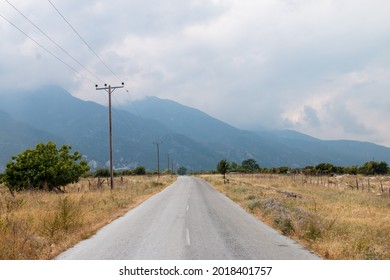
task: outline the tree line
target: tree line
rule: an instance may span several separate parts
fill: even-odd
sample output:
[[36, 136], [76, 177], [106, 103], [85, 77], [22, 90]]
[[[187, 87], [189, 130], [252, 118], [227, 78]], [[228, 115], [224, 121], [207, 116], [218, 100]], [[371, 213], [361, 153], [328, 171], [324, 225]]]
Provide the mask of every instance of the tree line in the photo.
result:
[[360, 174], [368, 176], [369, 175], [380, 175], [389, 174], [390, 170], [388, 164], [384, 161], [379, 162], [374, 160], [365, 163], [361, 166], [356, 165], [344, 167], [333, 165], [329, 163], [321, 163], [315, 166], [307, 166], [303, 168], [289, 168], [288, 166], [284, 166], [271, 168], [261, 168], [255, 159], [246, 159], [240, 164], [234, 161], [230, 163], [225, 159], [222, 159], [217, 165], [215, 170], [225, 176], [225, 174], [230, 172], [247, 173], [268, 173], [277, 174], [300, 173], [308, 175], [320, 175], [349, 174], [353, 175]]
[[[68, 184], [78, 182], [82, 176], [103, 177], [110, 177], [110, 170], [106, 168], [100, 168], [91, 173], [87, 162], [78, 151], [71, 152], [72, 146], [64, 145], [58, 148], [54, 142], [49, 141], [47, 144], [43, 143], [39, 143], [32, 149], [28, 149], [16, 156], [12, 157], [11, 161], [7, 163], [6, 168], [3, 174], [0, 173], [0, 183], [4, 183], [13, 196], [15, 191], [28, 190], [37, 190], [56, 191], [63, 192], [63, 187]], [[114, 176], [138, 175], [153, 174], [146, 171], [145, 167], [139, 166], [132, 170], [114, 171]], [[186, 167], [180, 166], [176, 172], [180, 175], [185, 175], [187, 171]], [[162, 173], [166, 174], [174, 174], [169, 168]]]
[[[59, 149], [54, 142], [40, 143], [33, 149], [28, 149], [13, 158], [7, 165], [4, 173], [0, 175], [0, 183], [4, 182], [11, 192], [27, 189], [46, 190], [51, 191], [55, 190], [62, 191], [61, 187], [79, 181], [80, 177], [86, 175], [98, 177], [109, 177], [109, 170], [104, 168], [96, 170], [93, 174], [89, 173], [90, 169], [86, 160], [76, 151], [72, 153], [72, 146], [63, 145]], [[216, 167], [216, 171], [224, 175], [229, 172], [246, 173], [272, 173], [276, 174], [299, 173], [310, 175], [351, 174], [378, 175], [388, 174], [390, 170], [388, 165], [385, 161], [378, 162], [373, 160], [365, 163], [361, 166], [356, 166], [342, 167], [333, 165], [329, 163], [321, 163], [315, 166], [309, 166], [299, 169], [292, 169], [286, 166], [271, 168], [261, 168], [255, 159], [250, 158], [243, 161], [240, 164], [234, 161], [229, 163], [226, 159], [219, 161]], [[127, 170], [115, 173], [117, 175], [143, 175], [147, 173], [143, 166], [139, 166], [133, 170]], [[186, 167], [181, 167], [176, 171], [180, 175], [185, 175], [187, 171]]]

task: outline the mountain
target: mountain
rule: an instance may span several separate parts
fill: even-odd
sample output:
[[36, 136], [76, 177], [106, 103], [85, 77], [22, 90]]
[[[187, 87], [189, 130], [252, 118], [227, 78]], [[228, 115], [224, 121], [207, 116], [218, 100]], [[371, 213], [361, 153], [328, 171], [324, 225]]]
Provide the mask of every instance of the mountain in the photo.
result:
[[5, 168], [5, 164], [11, 159], [13, 155], [16, 155], [22, 152], [28, 148], [32, 148], [38, 143], [42, 141], [47, 141], [52, 140], [58, 142], [62, 142], [61, 138], [57, 136], [38, 129], [34, 127], [27, 124], [18, 122], [9, 115], [9, 114], [2, 110], [0, 110], [0, 172]]
[[[141, 165], [150, 170], [157, 170], [157, 155], [155, 142], [163, 142], [160, 146], [160, 165], [162, 170], [168, 167], [168, 157], [173, 160], [175, 169], [182, 165], [194, 170], [209, 170], [214, 169], [218, 161], [224, 158], [241, 163], [244, 159], [253, 158], [263, 167], [275, 167], [280, 166], [301, 167], [326, 162], [341, 166], [360, 165], [373, 159], [390, 162], [390, 149], [379, 145], [355, 141], [324, 141], [292, 130], [272, 131], [266, 130], [254, 132], [238, 129], [212, 117], [199, 110], [185, 106], [173, 101], [150, 97], [113, 109], [113, 119], [114, 165], [116, 169], [131, 168]], [[107, 107], [91, 102], [81, 100], [74, 97], [62, 88], [55, 86], [47, 86], [37, 90], [12, 94], [2, 94], [0, 106], [0, 169], [4, 167], [11, 157], [40, 142], [54, 141], [59, 145], [66, 144], [81, 152], [92, 167], [109, 166], [108, 111]]]
[[[0, 105], [0, 109], [6, 110], [12, 117], [18, 121], [55, 135], [63, 139], [65, 143], [80, 151], [93, 165], [101, 166], [109, 164], [108, 119], [108, 109], [102, 105], [77, 99], [61, 88], [54, 86], [48, 86], [35, 91], [4, 96]], [[214, 168], [218, 155], [208, 148], [183, 135], [180, 135], [154, 120], [144, 119], [125, 111], [113, 109], [113, 149], [114, 164], [116, 168], [133, 168], [139, 165], [145, 166], [150, 169], [157, 169], [157, 163], [156, 148], [152, 142], [162, 141], [160, 153], [162, 159], [166, 158], [168, 151], [176, 166], [184, 165], [197, 170], [204, 168]], [[164, 168], [169, 163], [160, 165]]]
[[254, 132], [237, 129], [210, 116], [196, 109], [191, 108], [170, 100], [165, 100], [154, 97], [149, 97], [135, 102], [124, 107], [127, 111], [135, 113], [142, 117], [162, 122], [171, 129], [194, 139], [218, 152], [222, 157], [239, 162], [248, 158], [255, 158], [261, 166], [270, 167], [280, 166], [301, 167], [326, 162], [341, 166], [360, 165], [373, 159], [390, 162], [390, 149], [386, 147], [364, 142], [343, 140], [337, 141], [325, 141], [291, 130], [272, 131], [266, 130]]
[[390, 148], [367, 142], [347, 140], [322, 140], [291, 130], [283, 130], [281, 131], [268, 131], [256, 132], [260, 135], [266, 135], [276, 141], [285, 143], [290, 150], [294, 150], [299, 153], [309, 153], [310, 157], [313, 162], [312, 165], [322, 162], [326, 162], [341, 166], [361, 165], [368, 161], [374, 159], [379, 161], [383, 160], [389, 163], [390, 155]]

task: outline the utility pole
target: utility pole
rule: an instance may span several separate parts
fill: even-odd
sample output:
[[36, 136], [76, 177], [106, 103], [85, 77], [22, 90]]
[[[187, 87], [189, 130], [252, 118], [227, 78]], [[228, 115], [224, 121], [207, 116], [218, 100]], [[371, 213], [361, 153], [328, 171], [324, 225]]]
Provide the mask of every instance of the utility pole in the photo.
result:
[[159, 147], [161, 143], [162, 145], [162, 142], [156, 142], [152, 143], [155, 144], [157, 148], [157, 159], [158, 173], [158, 177], [160, 177], [160, 158]]
[[96, 90], [104, 90], [108, 92], [109, 98], [109, 132], [110, 152], [110, 183], [111, 191], [114, 187], [113, 172], [113, 158], [112, 154], [113, 148], [112, 149], [113, 144], [112, 137], [112, 116], [111, 95], [115, 90], [116, 89], [125, 87], [123, 81], [121, 86], [115, 86], [113, 87], [110, 85], [105, 84], [104, 87], [99, 88], [97, 84], [96, 86], [95, 84]]
[[170, 167], [170, 161], [169, 154], [168, 152], [167, 157], [168, 161], [166, 162], [168, 163], [167, 168], [167, 169], [169, 173]]

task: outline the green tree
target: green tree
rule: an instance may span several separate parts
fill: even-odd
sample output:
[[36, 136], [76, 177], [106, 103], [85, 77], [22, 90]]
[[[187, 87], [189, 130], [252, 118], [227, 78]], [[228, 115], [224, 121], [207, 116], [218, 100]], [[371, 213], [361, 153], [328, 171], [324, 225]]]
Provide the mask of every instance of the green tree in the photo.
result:
[[289, 167], [285, 166], [280, 166], [282, 167], [274, 168], [271, 169], [272, 173], [281, 174], [287, 174], [289, 171]]
[[230, 165], [230, 171], [234, 172], [238, 172], [240, 168], [239, 164], [237, 162], [233, 161]]
[[261, 168], [260, 167], [256, 161], [255, 159], [247, 159], [243, 161], [241, 165], [242, 169], [246, 172], [252, 172], [257, 171]]
[[358, 171], [358, 167], [356, 165], [354, 166], [345, 167], [344, 169], [344, 172], [343, 173], [352, 175], [356, 175]]
[[217, 165], [217, 171], [221, 174], [223, 175], [224, 181], [225, 183], [226, 178], [226, 174], [230, 167], [228, 161], [225, 159], [221, 160]]
[[181, 175], [186, 175], [187, 171], [187, 168], [183, 167], [185, 166], [180, 166], [177, 171], [178, 174]]
[[100, 168], [98, 169], [97, 169], [94, 175], [94, 177], [103, 177], [107, 178], [110, 177], [110, 170], [107, 168]]
[[134, 174], [137, 175], [145, 175], [146, 173], [145, 167], [141, 166], [139, 166], [134, 169]]
[[334, 165], [327, 163], [321, 163], [316, 166], [315, 165], [315, 169], [318, 173], [325, 174], [336, 173], [336, 167]]
[[373, 175], [386, 174], [389, 172], [389, 168], [387, 163], [383, 161], [379, 162], [375, 161], [369, 161], [371, 162], [367, 162], [362, 166], [358, 168], [358, 173], [366, 175]]
[[47, 144], [41, 143], [37, 145], [34, 149], [28, 149], [17, 156], [13, 157], [11, 162], [8, 163], [3, 177], [4, 182], [11, 192], [26, 189], [31, 189], [50, 190], [56, 189], [61, 190], [61, 187], [71, 183], [77, 182], [82, 175], [89, 171], [89, 167], [86, 161], [82, 160], [82, 156], [76, 151], [70, 155], [71, 146], [63, 145], [59, 150], [54, 142], [48, 142]]

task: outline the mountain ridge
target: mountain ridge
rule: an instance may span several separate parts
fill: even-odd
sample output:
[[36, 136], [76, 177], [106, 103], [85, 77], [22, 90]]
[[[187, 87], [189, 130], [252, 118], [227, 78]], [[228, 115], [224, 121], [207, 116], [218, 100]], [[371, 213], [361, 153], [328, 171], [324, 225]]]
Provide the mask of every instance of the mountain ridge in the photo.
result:
[[[136, 101], [124, 108], [130, 111], [137, 110], [142, 117], [146, 117], [161, 121], [172, 129], [190, 137], [197, 136], [196, 140], [212, 147], [226, 157], [239, 162], [248, 157], [256, 158], [261, 165], [268, 167], [287, 165], [291, 167], [303, 167], [307, 165], [314, 165], [323, 162], [327, 162], [343, 166], [361, 164], [374, 158], [386, 160], [390, 160], [390, 148], [372, 143], [352, 140], [323, 140], [292, 130], [277, 130], [249, 131], [236, 128], [212, 117], [197, 109], [182, 105], [174, 101], [162, 99], [155, 97], [148, 97], [144, 99]], [[192, 118], [199, 120], [210, 119], [206, 127], [194, 128]], [[215, 134], [205, 141], [198, 135], [203, 135], [212, 130]], [[366, 155], [358, 151], [361, 145], [370, 150]], [[161, 107], [164, 110], [156, 110]], [[352, 145], [354, 149], [348, 149]]]
[[[182, 105], [174, 101], [151, 97], [113, 108], [114, 167], [118, 169], [134, 168], [141, 165], [150, 170], [157, 170], [155, 141], [163, 142], [160, 146], [161, 169], [172, 167], [167, 157], [174, 160], [174, 168], [181, 166], [194, 170], [214, 170], [218, 161], [224, 158], [238, 162], [248, 158], [254, 158], [262, 167], [276, 167], [280, 166], [301, 167], [326, 162], [341, 166], [360, 165], [372, 159], [390, 161], [390, 149], [372, 143], [347, 140], [321, 140], [293, 130], [273, 131], [254, 131], [241, 130], [212, 117], [197, 109]], [[0, 107], [3, 124], [0, 137], [18, 138], [12, 142], [22, 142], [25, 147], [31, 147], [33, 141], [44, 141], [53, 139], [60, 144], [70, 145], [81, 152], [93, 167], [108, 166], [108, 110], [105, 106], [89, 101], [84, 101], [72, 96], [69, 92], [57, 86], [47, 86], [36, 90], [12, 95], [2, 95]], [[0, 143], [0, 151], [8, 150], [0, 159], [0, 170], [10, 160], [11, 152], [15, 154], [22, 152]], [[18, 127], [31, 132], [18, 135], [14, 134], [12, 127]]]
[[[18, 95], [13, 98], [5, 99], [0, 105], [0, 109], [6, 109], [16, 120], [60, 136], [69, 144], [82, 153], [93, 165], [102, 166], [108, 166], [109, 162], [108, 145], [108, 111], [107, 107], [88, 101], [77, 99], [61, 88], [50, 86], [36, 91]], [[201, 165], [196, 162], [198, 157], [200, 163], [202, 158], [209, 158], [207, 162], [215, 161], [216, 157], [207, 147], [203, 147], [191, 139], [170, 130], [160, 123], [153, 120], [144, 119], [127, 112], [113, 108], [113, 120], [114, 164], [116, 168], [133, 168], [139, 165], [146, 166], [150, 169], [154, 169], [156, 165], [154, 141], [165, 141], [167, 147], [162, 147], [162, 153], [169, 149], [176, 160], [177, 167], [186, 163], [193, 168], [201, 169]], [[209, 163], [206, 168], [213, 168]], [[189, 155], [190, 151], [194, 155]], [[176, 154], [180, 153], [181, 157]]]

